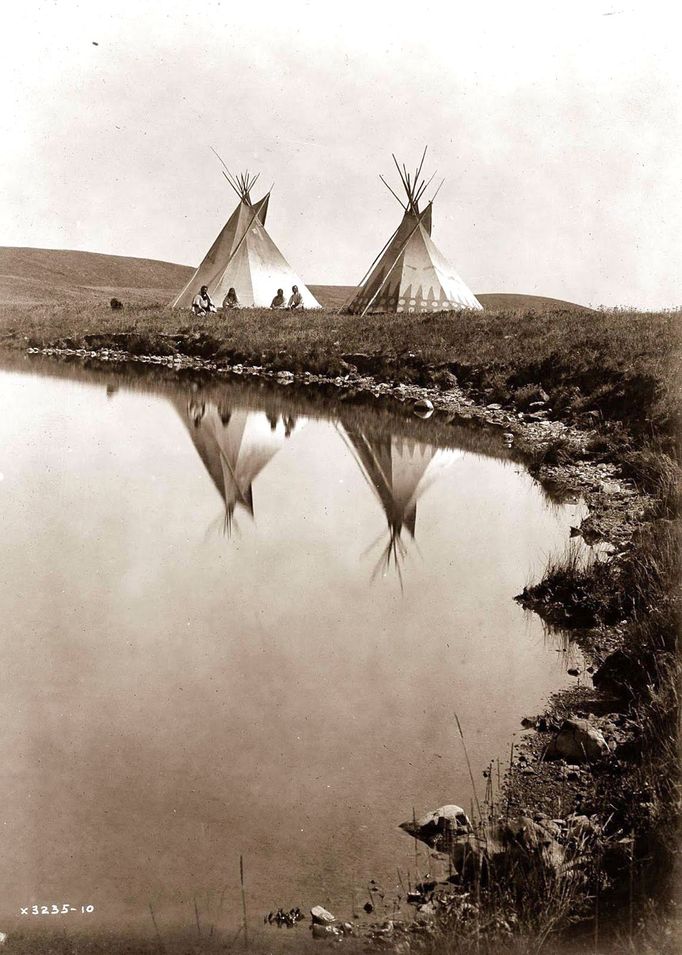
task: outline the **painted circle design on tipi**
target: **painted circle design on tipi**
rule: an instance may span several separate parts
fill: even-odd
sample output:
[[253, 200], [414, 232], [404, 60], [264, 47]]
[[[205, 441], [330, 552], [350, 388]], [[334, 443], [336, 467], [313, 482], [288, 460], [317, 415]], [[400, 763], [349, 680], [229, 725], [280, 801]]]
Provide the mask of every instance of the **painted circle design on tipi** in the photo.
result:
[[[478, 302], [431, 239], [431, 211], [433, 199], [429, 200], [424, 209], [420, 210], [418, 204], [431, 179], [421, 178], [421, 172], [426, 154], [425, 149], [412, 179], [403, 165], [403, 171], [393, 156], [408, 198], [407, 206], [382, 176], [383, 182], [402, 206], [404, 214], [400, 225], [374, 262], [356, 290], [349, 306], [348, 311], [416, 311], [424, 313], [454, 308], [482, 308]], [[454, 291], [454, 303], [450, 298], [447, 290]]]

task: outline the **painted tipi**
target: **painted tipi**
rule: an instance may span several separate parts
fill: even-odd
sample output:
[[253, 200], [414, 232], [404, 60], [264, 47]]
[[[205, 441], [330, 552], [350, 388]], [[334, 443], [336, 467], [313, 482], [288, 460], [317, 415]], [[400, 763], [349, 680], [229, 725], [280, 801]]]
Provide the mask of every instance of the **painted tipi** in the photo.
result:
[[416, 538], [417, 502], [443, 470], [462, 457], [462, 452], [449, 449], [443, 449], [411, 439], [384, 433], [373, 433], [344, 423], [337, 426], [344, 441], [350, 449], [367, 483], [374, 493], [385, 515], [388, 532], [388, 537], [374, 572], [373, 576], [394, 566], [402, 583], [400, 564], [407, 554], [407, 540]]
[[426, 153], [426, 149], [413, 178], [403, 164], [402, 170], [393, 156], [406, 194], [406, 201], [401, 200], [384, 178], [380, 177], [404, 210], [403, 219], [345, 305], [343, 310], [355, 314], [394, 312], [420, 313], [447, 310], [481, 310], [482, 306], [452, 266], [431, 239], [433, 198], [420, 212], [419, 202], [433, 177], [427, 181], [420, 180], [421, 171]]
[[219, 308], [230, 288], [234, 288], [240, 304], [246, 307], [269, 307], [278, 289], [282, 288], [287, 300], [294, 285], [298, 286], [305, 308], [320, 308], [319, 303], [286, 261], [265, 228], [270, 192], [257, 202], [251, 202], [250, 193], [258, 177], [247, 174], [233, 176], [226, 171], [224, 175], [240, 199], [237, 206], [190, 280], [170, 305], [175, 308], [189, 308], [194, 297], [203, 285], [207, 285], [210, 298]]

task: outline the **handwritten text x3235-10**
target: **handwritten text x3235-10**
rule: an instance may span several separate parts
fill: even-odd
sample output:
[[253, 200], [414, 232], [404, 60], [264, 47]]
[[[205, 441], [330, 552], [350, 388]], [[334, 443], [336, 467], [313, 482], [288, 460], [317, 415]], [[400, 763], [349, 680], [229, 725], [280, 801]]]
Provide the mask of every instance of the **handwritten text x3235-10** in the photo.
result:
[[92, 904], [78, 906], [72, 906], [68, 903], [63, 903], [61, 906], [54, 903], [47, 905], [33, 905], [19, 908], [21, 916], [28, 915], [38, 916], [51, 915], [64, 915], [78, 912], [82, 914], [91, 914], [95, 908]]

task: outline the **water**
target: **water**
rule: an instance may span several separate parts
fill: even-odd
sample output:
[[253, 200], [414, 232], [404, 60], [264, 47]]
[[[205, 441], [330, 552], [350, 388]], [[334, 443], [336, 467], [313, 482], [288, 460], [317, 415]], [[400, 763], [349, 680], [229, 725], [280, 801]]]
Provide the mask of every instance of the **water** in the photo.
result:
[[[203, 923], [239, 924], [239, 854], [245, 857], [248, 905], [255, 921], [272, 907], [322, 903], [346, 918], [370, 877], [391, 888], [400, 871], [415, 870], [415, 843], [396, 827], [405, 819], [450, 801], [469, 808], [472, 793], [453, 713], [463, 725], [477, 783], [489, 760], [506, 758], [521, 719], [567, 681], [567, 654], [511, 598], [564, 546], [582, 507], [553, 504], [494, 437], [441, 428], [459, 446], [438, 446], [433, 422], [403, 421], [340, 404], [327, 410], [237, 386], [150, 385], [67, 370], [58, 377], [13, 371], [0, 372], [2, 475], [0, 756], [4, 779], [0, 927], [28, 924], [19, 907], [38, 903], [93, 904], [95, 913], [60, 916], [59, 926], [150, 930], [149, 901], [162, 927], [193, 924], [195, 896]], [[423, 847], [418, 865], [430, 867]]]

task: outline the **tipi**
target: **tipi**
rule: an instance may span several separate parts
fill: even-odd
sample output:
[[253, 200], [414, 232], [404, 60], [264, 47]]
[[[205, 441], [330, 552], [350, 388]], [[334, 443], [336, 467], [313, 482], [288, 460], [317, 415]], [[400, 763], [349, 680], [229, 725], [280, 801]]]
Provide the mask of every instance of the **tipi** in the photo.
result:
[[235, 511], [238, 507], [254, 517], [253, 482], [299, 425], [292, 416], [283, 416], [281, 420], [262, 413], [239, 408], [233, 409], [223, 403], [204, 402], [193, 398], [187, 402], [178, 397], [174, 403], [191, 437], [193, 444], [224, 503], [224, 524], [226, 532], [230, 532]]
[[269, 307], [278, 289], [283, 289], [285, 296], [289, 296], [293, 285], [299, 286], [305, 308], [320, 308], [319, 303], [289, 265], [265, 229], [270, 192], [257, 202], [251, 202], [250, 193], [258, 178], [247, 173], [236, 176], [224, 171], [225, 177], [240, 199], [237, 206], [190, 280], [170, 305], [174, 308], [188, 308], [202, 285], [206, 285], [213, 302], [219, 307], [230, 288], [234, 288], [241, 305], [248, 307]]
[[345, 304], [343, 310], [355, 314], [390, 312], [424, 313], [443, 310], [482, 309], [480, 303], [431, 239], [433, 198], [420, 212], [419, 202], [433, 177], [428, 182], [420, 179], [426, 148], [413, 179], [403, 164], [402, 170], [393, 155], [406, 195], [406, 202], [401, 200], [384, 178], [380, 177], [405, 211], [401, 223], [372, 264], [350, 299]]
[[384, 511], [388, 527], [388, 539], [375, 570], [374, 575], [383, 567], [386, 571], [393, 562], [402, 583], [400, 564], [407, 554], [407, 546], [402, 534], [404, 529], [412, 540], [416, 535], [417, 502], [437, 477], [440, 470], [461, 456], [461, 452], [448, 451], [410, 439], [388, 434], [372, 434], [344, 424], [340, 433], [353, 455], [364, 477]]

